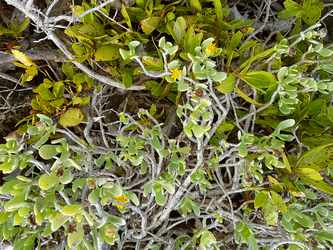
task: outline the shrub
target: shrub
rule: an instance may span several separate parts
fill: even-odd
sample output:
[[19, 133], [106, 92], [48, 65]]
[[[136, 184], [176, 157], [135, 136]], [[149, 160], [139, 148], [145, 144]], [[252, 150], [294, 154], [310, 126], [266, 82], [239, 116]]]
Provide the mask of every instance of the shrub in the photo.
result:
[[[0, 170], [3, 175], [0, 190], [0, 239], [18, 249], [47, 249], [60, 245], [60, 249], [208, 249], [331, 249], [333, 244], [332, 181], [332, 133], [333, 113], [331, 105], [333, 88], [332, 51], [321, 23], [333, 11], [323, 14], [326, 5], [321, 1], [283, 1], [282, 11], [268, 0], [258, 8], [267, 14], [252, 20], [259, 12], [255, 7], [257, 1], [240, 1], [232, 6], [225, 1], [152, 1], [90, 1], [76, 2], [70, 9], [62, 6], [62, 15], [53, 15], [55, 6], [61, 6], [56, 0], [45, 11], [20, 1], [4, 0], [7, 4], [21, 11], [27, 17], [18, 29], [10, 24], [1, 34], [6, 37], [24, 33], [30, 20], [68, 59], [55, 63], [55, 70], [44, 70], [38, 61], [17, 48], [10, 50], [22, 72], [20, 84], [32, 84], [34, 96], [31, 102], [32, 112], [18, 124], [18, 129], [0, 145]], [[275, 21], [284, 24], [277, 31], [271, 28], [279, 26]]]

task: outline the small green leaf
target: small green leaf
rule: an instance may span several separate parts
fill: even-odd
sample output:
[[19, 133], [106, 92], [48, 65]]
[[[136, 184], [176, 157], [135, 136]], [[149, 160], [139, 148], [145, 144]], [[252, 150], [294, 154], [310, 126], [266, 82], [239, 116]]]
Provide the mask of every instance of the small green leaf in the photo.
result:
[[67, 78], [72, 79], [74, 74], [74, 68], [72, 63], [63, 63], [62, 66], [62, 70], [64, 74], [65, 74]]
[[333, 50], [327, 48], [323, 48], [319, 50], [318, 53], [320, 56], [325, 57], [329, 57], [333, 55]]
[[69, 220], [69, 217], [67, 216], [62, 215], [61, 213], [56, 213], [58, 214], [55, 214], [49, 217], [49, 220], [51, 224], [51, 228], [52, 232], [54, 232], [56, 231], [62, 226]]
[[301, 225], [308, 228], [312, 228], [314, 227], [314, 223], [313, 219], [309, 216], [300, 212], [297, 211], [296, 214], [296, 216], [292, 219]]
[[75, 204], [70, 204], [72, 205], [67, 205], [61, 208], [60, 210], [63, 215], [68, 216], [74, 216], [78, 214], [81, 214], [83, 211], [83, 209], [81, 205]]
[[269, 197], [268, 196], [267, 192], [263, 191], [262, 191], [258, 193], [257, 193], [255, 197], [254, 206], [257, 209], [263, 207], [268, 200]]
[[49, 160], [53, 158], [54, 156], [58, 154], [57, 147], [56, 145], [44, 145], [40, 147], [38, 152], [39, 152], [40, 157], [44, 159], [45, 160]]
[[176, 42], [180, 44], [182, 43], [182, 40], [185, 34], [186, 28], [187, 27], [186, 20], [185, 21], [184, 17], [178, 17], [176, 20], [176, 21], [173, 28], [173, 36]]
[[235, 76], [233, 74], [229, 74], [227, 78], [221, 82], [217, 87], [216, 85], [216, 89], [220, 92], [224, 94], [229, 94], [233, 92], [236, 80]]
[[103, 226], [100, 231], [101, 237], [107, 244], [112, 245], [114, 244], [117, 239], [118, 241], [119, 236], [118, 235], [117, 229], [114, 225], [110, 224], [107, 224]]
[[128, 68], [127, 68], [123, 70], [122, 75], [122, 83], [123, 83], [125, 87], [131, 87], [133, 84], [133, 70]]
[[190, 0], [189, 3], [190, 1], [190, 6], [193, 8], [198, 11], [201, 11], [202, 7], [200, 1], [201, 0]]
[[77, 247], [82, 241], [84, 237], [84, 232], [81, 227], [80, 229], [76, 229], [78, 230], [74, 232], [68, 234], [67, 239], [67, 243], [70, 249], [76, 249], [76, 245]]
[[227, 77], [227, 74], [223, 72], [217, 72], [215, 73], [211, 76], [212, 80], [216, 82], [220, 82], [224, 81]]
[[34, 245], [36, 236], [34, 235], [32, 235], [25, 238], [20, 238], [14, 241], [13, 250], [29, 250], [34, 249]]
[[277, 193], [273, 191], [271, 191], [271, 195], [273, 204], [283, 213], [287, 212], [287, 207], [285, 202], [281, 196]]
[[288, 119], [286, 120], [285, 120], [279, 123], [277, 127], [276, 126], [276, 131], [277, 129], [279, 131], [284, 130], [291, 127], [295, 125], [295, 120], [293, 119]]
[[132, 192], [127, 192], [126, 194], [129, 199], [135, 206], [139, 206], [140, 202], [136, 194]]
[[59, 179], [58, 177], [54, 175], [50, 175], [44, 174], [45, 175], [41, 175], [38, 181], [38, 183], [39, 187], [43, 190], [48, 190], [55, 186], [59, 183]]
[[162, 187], [159, 183], [154, 183], [152, 189], [153, 195], [154, 193], [155, 200], [158, 205], [163, 206], [166, 202], [167, 198]]
[[154, 17], [149, 17], [145, 19], [140, 22], [141, 26], [142, 29], [144, 33], [148, 35], [149, 34], [153, 32], [159, 25], [161, 18], [156, 16]]
[[314, 235], [314, 236], [317, 240], [324, 241], [329, 241], [333, 243], [333, 230], [323, 230], [316, 232]]
[[15, 197], [8, 201], [4, 204], [4, 210], [8, 212], [16, 211], [17, 210], [21, 208], [29, 207], [29, 203], [25, 201], [24, 197], [20, 195], [19, 196], [15, 196]]
[[117, 59], [121, 56], [119, 54], [119, 50], [116, 46], [110, 45], [104, 45], [102, 46], [97, 48], [96, 52], [95, 53], [95, 57], [96, 61], [112, 61]]
[[121, 9], [121, 13], [124, 18], [125, 21], [127, 25], [131, 30], [132, 28], [130, 17], [128, 14], [127, 9], [126, 11], [126, 6], [123, 4], [122, 3]]
[[84, 116], [82, 112], [79, 108], [70, 108], [63, 114], [61, 116], [59, 120], [60, 125], [64, 127], [71, 127], [79, 125], [83, 120], [84, 118]]

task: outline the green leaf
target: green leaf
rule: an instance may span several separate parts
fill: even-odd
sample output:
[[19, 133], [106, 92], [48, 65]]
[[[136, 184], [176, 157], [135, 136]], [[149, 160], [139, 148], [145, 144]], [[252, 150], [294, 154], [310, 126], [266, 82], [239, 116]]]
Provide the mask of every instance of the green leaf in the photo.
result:
[[201, 0], [190, 0], [189, 2], [191, 7], [198, 11], [201, 11], [202, 7], [200, 1]]
[[158, 27], [161, 20], [161, 17], [154, 16], [156, 17], [149, 17], [145, 19], [140, 22], [141, 26], [142, 29], [145, 34], [149, 35], [151, 33]]
[[70, 217], [62, 215], [61, 213], [57, 213], [49, 217], [49, 220], [51, 224], [51, 228], [52, 232], [54, 232], [56, 231], [68, 221]]
[[323, 48], [319, 50], [318, 53], [320, 56], [325, 57], [331, 57], [333, 54], [333, 50], [327, 48]]
[[273, 191], [271, 191], [271, 195], [273, 204], [283, 213], [287, 212], [287, 207], [285, 202], [279, 194]]
[[98, 61], [112, 61], [118, 59], [120, 56], [118, 47], [117, 47], [113, 45], [104, 45], [102, 46], [97, 48], [96, 52], [95, 53], [95, 60]]
[[316, 189], [323, 192], [328, 194], [333, 195], [333, 189], [332, 185], [325, 183], [327, 182], [321, 181], [316, 181], [310, 178], [306, 177], [301, 177], [302, 181], [307, 185], [309, 185], [315, 189]]
[[233, 92], [236, 80], [235, 76], [233, 74], [229, 74], [227, 78], [219, 84], [216, 88], [218, 91], [224, 94], [229, 94]]
[[279, 131], [284, 130], [286, 129], [294, 126], [295, 124], [295, 120], [293, 119], [288, 119], [286, 120], [285, 120], [279, 123], [276, 128], [276, 131], [281, 132]]
[[15, 197], [8, 201], [4, 204], [4, 210], [8, 212], [16, 211], [17, 210], [21, 208], [29, 207], [29, 203], [25, 201], [24, 197], [21, 195], [17, 196], [15, 196]]
[[277, 225], [278, 221], [278, 216], [279, 214], [276, 207], [272, 204], [271, 203], [267, 203], [263, 208], [264, 216], [265, 219], [267, 224], [270, 225]]
[[83, 209], [81, 205], [75, 204], [70, 204], [72, 205], [67, 205], [61, 208], [60, 211], [63, 215], [68, 216], [75, 216], [75, 215], [83, 213]]
[[156, 203], [161, 206], [165, 205], [167, 198], [165, 194], [164, 193], [162, 186], [158, 183], [154, 183], [152, 189], [152, 191], [154, 195]]
[[215, 73], [211, 76], [212, 80], [216, 82], [220, 82], [224, 81], [227, 77], [227, 74], [223, 72], [217, 72]]
[[333, 230], [323, 230], [316, 232], [314, 235], [315, 238], [320, 241], [331, 241], [329, 242], [333, 243]]
[[178, 17], [175, 22], [173, 28], [173, 36], [177, 44], [182, 44], [182, 40], [185, 34], [187, 25], [185, 20], [184, 17]]
[[110, 224], [107, 224], [103, 226], [100, 231], [101, 237], [107, 244], [112, 245], [113, 245], [118, 238], [119, 238], [118, 234], [117, 229], [114, 225]]
[[139, 206], [140, 202], [136, 194], [132, 192], [127, 192], [126, 194], [129, 199], [135, 206]]
[[286, 19], [292, 17], [298, 17], [302, 15], [302, 6], [296, 2], [292, 0], [287, 0], [283, 2], [285, 3], [284, 4], [285, 10], [281, 11], [279, 14], [279, 18]]
[[133, 84], [133, 70], [129, 68], [125, 68], [127, 69], [123, 69], [122, 76], [122, 83], [123, 83], [125, 87], [131, 87]]
[[264, 207], [264, 206], [268, 200], [269, 197], [266, 191], [262, 191], [258, 193], [257, 193], [255, 197], [254, 206], [257, 210], [259, 208]]
[[84, 116], [82, 112], [79, 108], [69, 108], [65, 113], [60, 116], [59, 122], [61, 126], [66, 127], [71, 127], [79, 125], [83, 120], [84, 118]]
[[59, 182], [59, 178], [56, 176], [52, 174], [51, 175], [45, 174], [43, 175], [41, 175], [38, 181], [38, 183], [39, 187], [43, 190], [48, 190], [52, 188], [58, 184]]
[[264, 71], [253, 71], [245, 74], [240, 75], [241, 79], [253, 87], [260, 90], [274, 87], [278, 84], [277, 83], [275, 76], [272, 73]]
[[81, 227], [80, 229], [76, 229], [78, 230], [72, 233], [69, 233], [67, 237], [67, 243], [69, 248], [72, 249], [76, 249], [77, 246], [81, 243], [84, 238], [84, 232]]
[[296, 166], [298, 167], [303, 166], [315, 165], [323, 167], [326, 167], [329, 160], [329, 155], [333, 153], [333, 143], [329, 143], [329, 144], [320, 145], [320, 146], [313, 148], [302, 155], [297, 162]]
[[296, 216], [292, 219], [304, 227], [311, 228], [315, 227], [314, 226], [314, 222], [313, 219], [309, 216], [300, 212], [296, 211], [295, 210]]
[[216, 239], [213, 233], [207, 230], [205, 230], [200, 233], [200, 242], [199, 249], [205, 250], [214, 249], [213, 247], [215, 246], [216, 248], [216, 243], [217, 243]]
[[72, 63], [63, 63], [62, 66], [62, 70], [64, 74], [65, 74], [67, 78], [72, 79], [74, 74], [74, 68]]
[[29, 250], [34, 249], [34, 245], [36, 237], [35, 235], [32, 235], [25, 238], [21, 238], [17, 239], [14, 241], [13, 250]]
[[322, 11], [324, 8], [324, 6], [323, 1], [319, 0], [304, 0], [303, 5], [302, 20], [308, 25], [312, 25], [314, 24], [320, 19]]
[[24, 31], [26, 29], [27, 29], [30, 23], [30, 22], [29, 18], [26, 18], [19, 24], [13, 22], [13, 27], [10, 27], [11, 30], [12, 28], [15, 32], [17, 36], [18, 35]]
[[179, 207], [179, 209], [182, 215], [185, 217], [187, 216], [187, 214], [192, 212], [197, 216], [201, 215], [200, 214], [200, 207], [196, 202], [192, 201], [189, 197], [185, 197], [182, 201]]
[[44, 145], [40, 147], [38, 151], [41, 158], [43, 158], [45, 160], [49, 160], [53, 158], [54, 156], [58, 154], [57, 147], [59, 146], [53, 145]]
[[131, 21], [127, 11], [126, 8], [127, 7], [123, 4], [122, 3], [121, 9], [121, 13], [124, 18], [125, 21], [127, 25], [131, 30], [132, 28]]

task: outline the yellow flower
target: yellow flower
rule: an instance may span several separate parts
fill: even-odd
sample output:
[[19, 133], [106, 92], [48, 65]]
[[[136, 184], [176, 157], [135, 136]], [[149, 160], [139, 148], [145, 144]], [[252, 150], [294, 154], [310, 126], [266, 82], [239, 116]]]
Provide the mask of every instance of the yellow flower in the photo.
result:
[[124, 206], [119, 204], [115, 204], [115, 208], [116, 206], [119, 210], [123, 210], [125, 207]]
[[126, 207], [123, 205], [129, 202], [129, 201], [127, 197], [128, 196], [122, 195], [118, 195], [120, 196], [115, 196], [113, 197], [114, 199], [117, 203], [113, 205], [116, 207], [120, 210], [122, 210]]
[[208, 55], [215, 55], [217, 53], [218, 49], [219, 48], [217, 48], [215, 43], [210, 43], [205, 50], [205, 53]]
[[169, 70], [171, 71], [171, 78], [175, 81], [178, 79], [180, 79], [182, 75], [182, 71], [180, 69], [177, 68]]
[[128, 199], [127, 196], [123, 195], [119, 195], [121, 196], [114, 196], [114, 200], [118, 201], [116, 202], [124, 203], [128, 203]]

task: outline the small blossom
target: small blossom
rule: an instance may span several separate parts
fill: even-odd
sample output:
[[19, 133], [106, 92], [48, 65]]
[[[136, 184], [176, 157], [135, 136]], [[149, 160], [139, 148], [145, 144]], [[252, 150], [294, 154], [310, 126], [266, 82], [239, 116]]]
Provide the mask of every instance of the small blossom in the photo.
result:
[[210, 43], [212, 44], [209, 44], [205, 50], [205, 53], [208, 55], [215, 55], [217, 53], [218, 49], [219, 48], [217, 48], [215, 43]]
[[182, 75], [182, 71], [180, 69], [176, 68], [174, 69], [169, 70], [171, 71], [171, 78], [175, 81], [180, 79]]
[[128, 201], [128, 200], [127, 196], [123, 195], [119, 195], [121, 196], [114, 196], [114, 199], [118, 202], [123, 203], [127, 203]]

